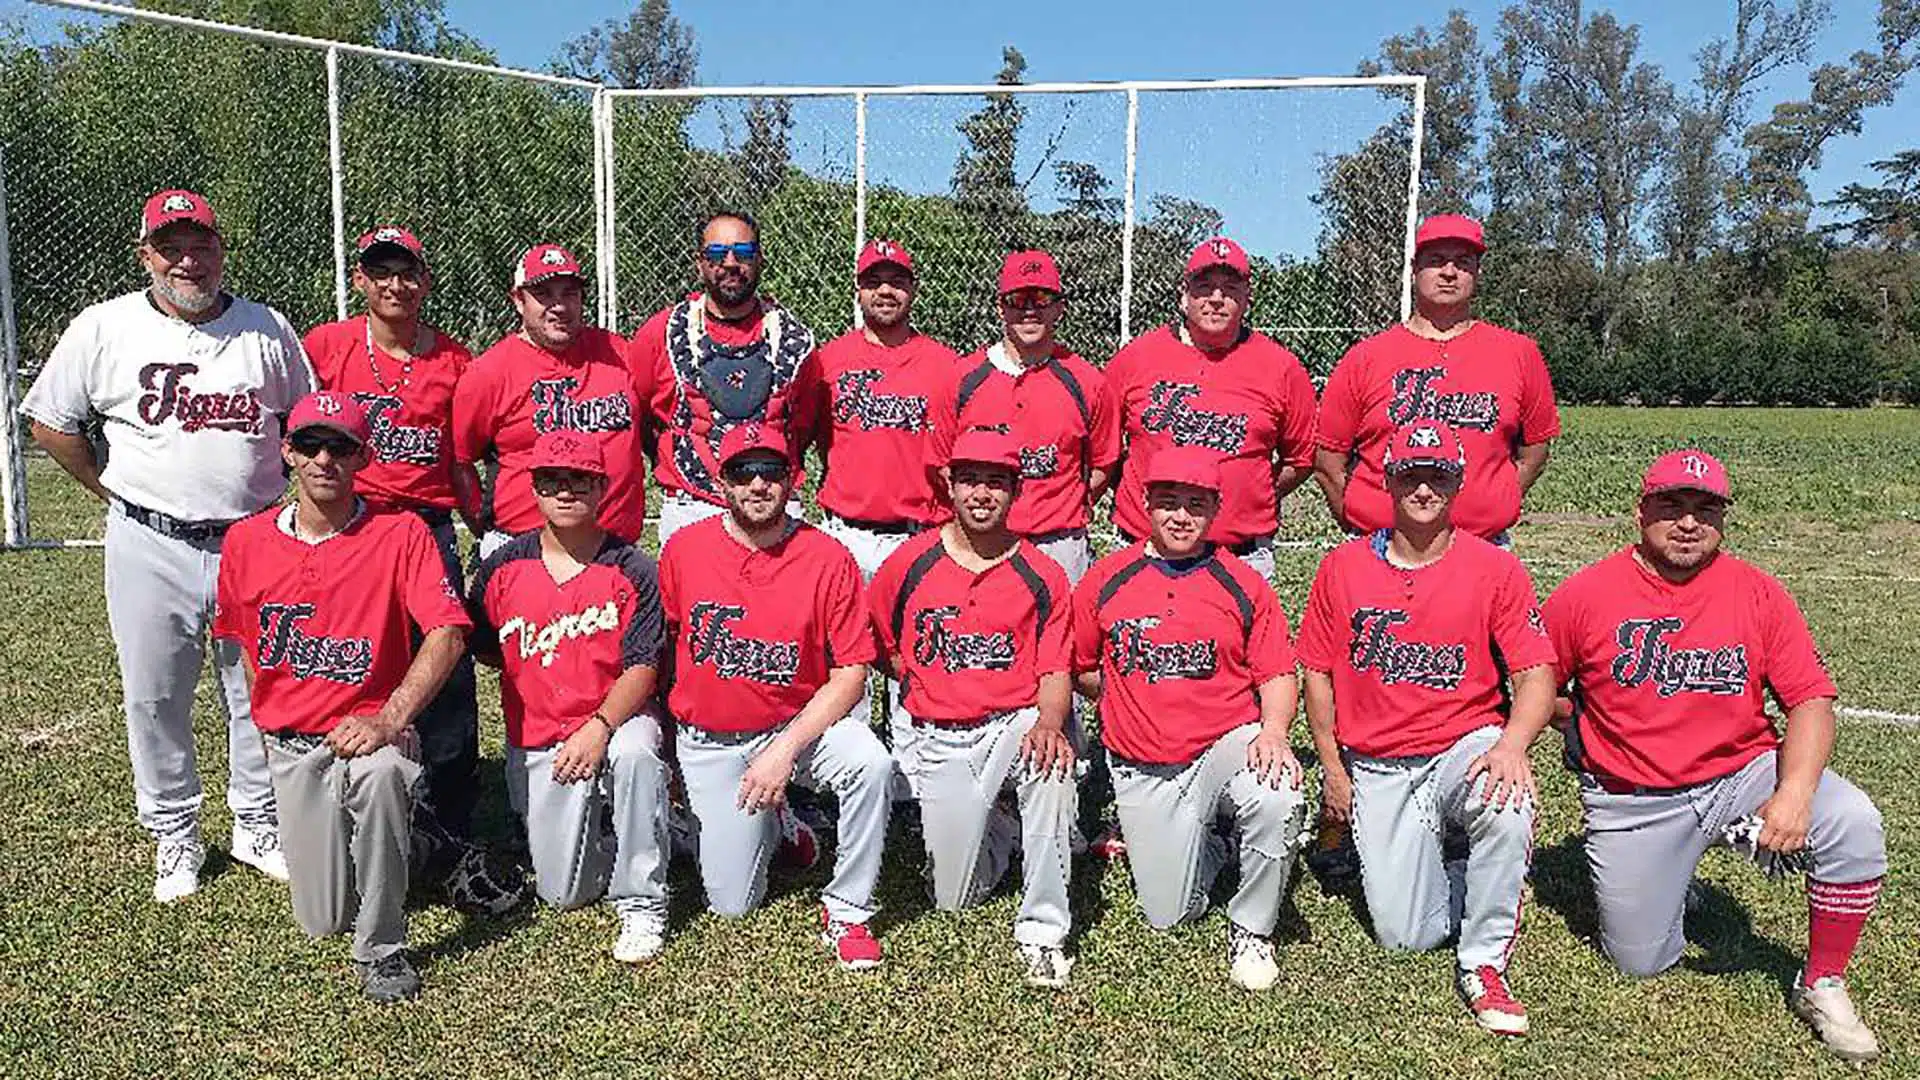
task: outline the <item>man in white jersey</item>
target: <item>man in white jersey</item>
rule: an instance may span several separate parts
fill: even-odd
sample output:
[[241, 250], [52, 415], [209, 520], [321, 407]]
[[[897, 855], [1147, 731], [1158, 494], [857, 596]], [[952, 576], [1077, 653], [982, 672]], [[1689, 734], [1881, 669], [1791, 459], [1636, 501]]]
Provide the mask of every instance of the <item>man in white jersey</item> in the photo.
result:
[[[65, 330], [21, 406], [36, 443], [106, 506], [105, 577], [108, 615], [122, 676], [125, 716], [139, 821], [156, 840], [154, 900], [171, 903], [195, 892], [206, 851], [198, 830], [202, 788], [196, 765], [190, 712], [207, 647], [223, 538], [229, 525], [273, 503], [287, 488], [279, 451], [285, 415], [315, 384], [297, 334], [280, 313], [222, 290], [224, 246], [210, 204], [195, 192], [170, 189], [148, 199], [139, 220], [137, 256], [150, 279], [148, 288], [88, 307]], [[215, 642], [212, 650], [227, 712], [232, 858], [286, 882], [270, 774], [251, 716], [241, 653], [231, 642]], [[109, 458], [102, 464], [84, 430], [95, 418], [103, 422]]]

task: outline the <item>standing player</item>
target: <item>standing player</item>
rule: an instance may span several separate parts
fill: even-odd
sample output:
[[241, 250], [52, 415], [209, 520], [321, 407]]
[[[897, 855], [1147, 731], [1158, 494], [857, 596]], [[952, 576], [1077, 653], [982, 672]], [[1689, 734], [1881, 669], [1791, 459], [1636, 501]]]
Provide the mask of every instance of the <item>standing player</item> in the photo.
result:
[[[1519, 928], [1522, 893], [1530, 864], [1536, 797], [1527, 750], [1553, 714], [1553, 658], [1528, 574], [1515, 556], [1451, 525], [1450, 508], [1468, 465], [1458, 438], [1447, 425], [1427, 420], [1396, 431], [1382, 463], [1395, 509], [1394, 526], [1336, 547], [1319, 566], [1299, 638], [1308, 714], [1323, 771], [1325, 811], [1336, 821], [1351, 821], [1371, 921], [1378, 941], [1390, 949], [1432, 949], [1457, 932], [1458, 986], [1481, 1028], [1517, 1036], [1527, 1031], [1526, 1009], [1508, 991], [1505, 974]], [[1464, 867], [1446, 865], [1441, 832], [1451, 825], [1470, 837]]]
[[1119, 408], [1106, 378], [1093, 366], [1057, 342], [1054, 331], [1066, 308], [1059, 269], [1048, 252], [1017, 251], [1006, 258], [997, 283], [1004, 338], [965, 358], [933, 406], [933, 435], [929, 442], [927, 468], [935, 471], [948, 460], [956, 434], [976, 427], [1011, 433], [1020, 447], [1023, 482], [1009, 519], [1010, 528], [1059, 564], [1076, 583], [1093, 561], [1086, 529], [1092, 506], [1107, 489], [1120, 455]]
[[[1623, 972], [1640, 978], [1660, 973], [1680, 959], [1685, 889], [1703, 853], [1717, 843], [1738, 843], [1761, 865], [1777, 869], [1797, 864], [1808, 868], [1809, 937], [1806, 957], [1789, 1002], [1835, 1055], [1852, 1060], [1875, 1059], [1879, 1045], [1850, 1000], [1844, 975], [1887, 872], [1882, 816], [1863, 792], [1827, 767], [1835, 740], [1834, 685], [1795, 601], [1774, 577], [1721, 550], [1731, 491], [1726, 468], [1703, 450], [1664, 454], [1645, 473], [1638, 509], [1639, 542], [1573, 575], [1551, 596], [1544, 611], [1573, 704], [1565, 731], [1568, 763], [1580, 773], [1587, 856], [1598, 904], [1603, 948]], [[1786, 715], [1782, 739], [1764, 710], [1770, 694]]]
[[785, 511], [794, 485], [791, 450], [774, 428], [746, 423], [729, 431], [717, 459], [728, 512], [684, 527], [663, 548], [660, 568], [662, 601], [675, 650], [669, 708], [677, 722], [676, 751], [692, 812], [698, 823], [699, 864], [710, 908], [727, 917], [743, 916], [764, 897], [768, 864], [782, 829], [776, 819], [790, 781], [832, 790], [839, 800], [839, 842], [834, 871], [823, 898], [821, 939], [844, 969], [878, 966], [882, 949], [869, 930], [890, 806], [891, 758], [866, 724], [847, 715], [864, 689], [867, 667], [875, 655], [857, 565], [843, 546]]
[[757, 223], [745, 213], [723, 212], [704, 221], [693, 264], [703, 290], [653, 315], [634, 336], [628, 354], [636, 399], [648, 414], [657, 482], [663, 493], [657, 529], [661, 545], [685, 525], [724, 513], [727, 506], [717, 453], [726, 435], [738, 426], [757, 423], [778, 433], [788, 448], [798, 491], [802, 456], [812, 439], [819, 370], [814, 334], [794, 315], [758, 293], [766, 263]]
[[1181, 320], [1132, 340], [1105, 369], [1124, 418], [1127, 462], [1114, 499], [1114, 523], [1130, 543], [1149, 533], [1143, 478], [1156, 451], [1173, 446], [1200, 446], [1224, 454], [1222, 505], [1208, 538], [1238, 555], [1265, 578], [1274, 571], [1273, 542], [1281, 500], [1311, 473], [1314, 455], [1315, 390], [1306, 370], [1291, 352], [1245, 324], [1251, 297], [1249, 259], [1237, 242], [1221, 237], [1200, 243], [1187, 261], [1179, 301]]
[[1396, 515], [1380, 471], [1385, 448], [1396, 428], [1422, 420], [1440, 421], [1456, 429], [1470, 462], [1453, 508], [1454, 526], [1505, 546], [1525, 494], [1546, 467], [1549, 441], [1559, 434], [1560, 424], [1551, 381], [1537, 344], [1530, 338], [1474, 318], [1471, 308], [1485, 247], [1480, 223], [1454, 214], [1426, 219], [1417, 231], [1413, 265], [1414, 311], [1404, 323], [1358, 342], [1334, 368], [1321, 399], [1317, 434], [1316, 475], [1336, 520], [1351, 532], [1370, 532], [1391, 526]]
[[[608, 534], [596, 520], [608, 473], [596, 440], [580, 433], [557, 431], [540, 436], [530, 462], [532, 484], [546, 526], [515, 538], [480, 565], [467, 606], [475, 624], [475, 651], [502, 670], [502, 706], [507, 728], [507, 782], [511, 804], [524, 825], [541, 897], [558, 908], [580, 907], [609, 894], [621, 925], [612, 953], [617, 961], [634, 964], [655, 956], [664, 945], [667, 904], [667, 769], [659, 754], [662, 729], [650, 705], [660, 667], [663, 627], [655, 565], [642, 551]], [[613, 843], [604, 843], [603, 831], [610, 823]]]
[[[433, 285], [423, 245], [407, 228], [383, 225], [359, 237], [353, 285], [366, 301], [366, 314], [310, 329], [303, 342], [321, 388], [351, 394], [368, 413], [373, 460], [355, 477], [355, 489], [375, 511], [403, 511], [419, 515], [433, 534], [450, 578], [458, 589], [463, 576], [452, 516], [459, 511], [474, 536], [481, 536], [481, 493], [472, 468], [454, 469], [452, 427], [455, 387], [473, 359], [463, 344], [421, 321], [421, 308]], [[416, 804], [415, 840], [425, 849], [413, 871], [416, 878], [445, 881], [449, 896], [463, 909], [499, 915], [524, 896], [524, 881], [499, 879], [473, 841], [473, 815], [479, 789], [476, 681], [471, 656], [463, 654], [451, 677], [416, 723], [426, 778], [425, 797]]]
[[[1214, 878], [1238, 846], [1239, 886], [1228, 906], [1228, 954], [1232, 981], [1248, 990], [1268, 990], [1279, 977], [1272, 941], [1303, 815], [1302, 776], [1287, 737], [1298, 699], [1295, 663], [1284, 616], [1270, 583], [1233, 555], [1205, 540], [1220, 503], [1219, 454], [1198, 448], [1174, 447], [1156, 454], [1145, 480], [1152, 535], [1097, 562], [1074, 591], [1072, 623], [1076, 684], [1083, 694], [1099, 698], [1120, 823], [1128, 836], [1130, 866], [1140, 905], [1149, 923], [1160, 930], [1205, 914]], [[1226, 837], [1215, 831], [1219, 816], [1232, 819]]]
[[386, 1003], [417, 994], [420, 980], [405, 953], [411, 793], [421, 774], [412, 724], [455, 666], [469, 625], [427, 527], [413, 514], [375, 514], [354, 492], [354, 475], [370, 462], [371, 429], [363, 409], [348, 395], [323, 391], [304, 398], [291, 415], [283, 454], [294, 475], [295, 501], [248, 518], [232, 528], [219, 576], [215, 634], [245, 650], [253, 707], [280, 808], [295, 918], [310, 936], [353, 933], [352, 955], [368, 997]]
[[[848, 547], [869, 582], [888, 556], [939, 519], [941, 500], [923, 466], [929, 429], [929, 403], [952, 376], [959, 359], [951, 349], [912, 327], [911, 310], [916, 291], [912, 257], [903, 245], [887, 239], [867, 243], [857, 260], [857, 299], [864, 324], [822, 347], [819, 357], [822, 379], [819, 416], [813, 421], [827, 470], [817, 498], [825, 513], [822, 529]], [[904, 777], [913, 730], [900, 712], [898, 683], [887, 681], [885, 726]]]
[[[65, 331], [21, 406], [36, 443], [108, 508], [105, 537], [106, 600], [123, 686], [127, 741], [140, 823], [156, 841], [154, 900], [171, 903], [195, 892], [206, 852], [198, 827], [203, 788], [196, 768], [191, 713], [206, 648], [223, 539], [231, 523], [275, 502], [286, 488], [279, 452], [283, 418], [313, 383], [296, 334], [279, 312], [222, 290], [224, 247], [212, 209], [198, 193], [172, 189], [149, 198], [141, 214], [137, 253], [149, 287], [87, 308]], [[282, 881], [287, 872], [279, 847], [271, 778], [250, 718], [242, 655], [231, 646], [215, 640], [212, 652], [227, 714], [232, 857]], [[102, 419], [110, 456], [103, 467], [84, 429]]]
[[[1023, 857], [1023, 892], [1014, 935], [1030, 985], [1064, 987], [1071, 965], [1063, 950], [1069, 928], [1070, 833], [1076, 806], [1072, 750], [1065, 731], [1071, 702], [1068, 583], [1057, 565], [1008, 531], [1005, 521], [1019, 488], [1019, 448], [1007, 434], [971, 430], [957, 437], [946, 473], [954, 518], [938, 530], [915, 538], [887, 559], [874, 581], [868, 601], [885, 663], [905, 685], [905, 721], [921, 731], [911, 751], [936, 907], [953, 911], [983, 899], [1007, 871], [1017, 837]], [[1018, 823], [995, 805], [999, 794], [1011, 784], [1018, 794]]]
[[614, 334], [584, 324], [585, 278], [577, 259], [563, 247], [544, 243], [527, 251], [517, 263], [511, 297], [521, 319], [521, 329], [484, 352], [460, 381], [454, 399], [453, 450], [456, 472], [469, 472], [490, 453], [498, 459], [489, 526], [478, 542], [482, 559], [505, 544], [512, 536], [538, 529], [544, 524], [531, 486], [528, 463], [539, 435], [564, 430], [593, 435], [609, 468], [608, 487], [601, 504], [600, 524], [611, 534], [630, 543], [639, 541], [645, 521], [644, 477], [634, 387], [622, 357], [624, 342]]

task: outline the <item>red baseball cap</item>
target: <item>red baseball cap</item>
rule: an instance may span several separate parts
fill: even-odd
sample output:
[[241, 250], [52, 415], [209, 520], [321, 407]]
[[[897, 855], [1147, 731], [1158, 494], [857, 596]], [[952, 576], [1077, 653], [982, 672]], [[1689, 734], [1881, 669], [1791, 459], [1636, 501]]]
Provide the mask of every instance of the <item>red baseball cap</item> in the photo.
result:
[[1153, 456], [1147, 468], [1144, 482], [1149, 485], [1159, 483], [1179, 484], [1206, 489], [1218, 493], [1221, 489], [1220, 465], [1223, 455], [1218, 452], [1199, 447], [1175, 446], [1158, 451]]
[[1654, 461], [1643, 477], [1642, 497], [1673, 490], [1698, 490], [1731, 502], [1730, 479], [1725, 466], [1711, 454], [1698, 449], [1684, 449], [1667, 452]]
[[1251, 276], [1248, 256], [1242, 247], [1234, 241], [1225, 237], [1214, 237], [1199, 244], [1192, 252], [1186, 264], [1185, 273], [1191, 277], [1215, 266], [1229, 267], [1243, 277]]
[[856, 275], [863, 274], [875, 266], [883, 264], [893, 264], [911, 273], [914, 269], [911, 255], [904, 246], [896, 241], [876, 238], [868, 242], [862, 249], [857, 260]]
[[219, 234], [213, 209], [203, 196], [185, 189], [170, 189], [158, 193], [149, 198], [144, 205], [139, 224], [138, 240], [144, 241], [161, 228], [179, 222], [191, 222]]
[[1019, 444], [1011, 435], [989, 429], [973, 428], [960, 433], [956, 438], [949, 454], [949, 464], [964, 462], [983, 464], [1020, 471]]
[[356, 253], [361, 261], [365, 262], [374, 249], [382, 247], [396, 247], [420, 263], [423, 267], [427, 265], [424, 247], [417, 237], [404, 227], [393, 225], [383, 225], [375, 228], [360, 236], [356, 242]]
[[1422, 221], [1416, 232], [1415, 251], [1429, 243], [1442, 240], [1456, 240], [1466, 243], [1477, 251], [1484, 253], [1486, 249], [1483, 227], [1480, 222], [1472, 218], [1455, 214], [1446, 214], [1429, 217]]
[[784, 458], [789, 458], [789, 449], [784, 436], [774, 427], [760, 423], [749, 423], [734, 428], [726, 433], [721, 442], [718, 456], [719, 464], [724, 466], [734, 458], [753, 451], [762, 450], [773, 452]]
[[605, 477], [607, 472], [601, 448], [597, 440], [583, 433], [563, 429], [548, 432], [540, 436], [534, 444], [530, 469], [562, 469]]
[[299, 401], [290, 413], [285, 432], [289, 437], [308, 428], [325, 427], [346, 435], [364, 446], [370, 442], [371, 437], [369, 421], [361, 404], [349, 394], [326, 390], [309, 393]]
[[584, 280], [585, 276], [578, 261], [570, 251], [558, 244], [540, 244], [531, 248], [521, 257], [516, 266], [513, 285], [516, 289], [536, 284], [556, 277], [571, 276]]
[[1464, 449], [1452, 427], [1440, 421], [1424, 420], [1403, 425], [1396, 429], [1388, 444], [1383, 464], [1384, 471], [1389, 474], [1416, 467], [1427, 466], [1463, 473], [1465, 466]]
[[1063, 293], [1059, 269], [1053, 257], [1044, 250], [1015, 251], [1006, 257], [998, 279], [998, 293], [1003, 296], [1027, 288], [1041, 289], [1057, 294]]

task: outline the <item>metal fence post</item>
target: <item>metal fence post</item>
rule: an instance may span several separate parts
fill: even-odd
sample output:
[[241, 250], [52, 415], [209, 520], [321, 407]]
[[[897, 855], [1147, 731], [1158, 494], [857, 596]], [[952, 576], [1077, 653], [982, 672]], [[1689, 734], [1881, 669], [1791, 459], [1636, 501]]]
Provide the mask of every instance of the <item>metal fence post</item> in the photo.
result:
[[611, 181], [609, 166], [610, 141], [608, 135], [610, 124], [609, 100], [603, 90], [595, 90], [590, 100], [590, 124], [593, 143], [595, 226], [595, 263], [600, 327], [610, 331], [616, 330], [615, 299], [610, 291], [611, 235]]
[[4, 542], [7, 547], [22, 546], [30, 534], [26, 493], [27, 481], [24, 451], [15, 404], [19, 362], [10, 251], [10, 235], [6, 194], [5, 146], [0, 144], [0, 444], [6, 452], [6, 467], [0, 474], [0, 509], [4, 514]]
[[1414, 85], [1413, 96], [1409, 178], [1402, 271], [1401, 320], [1408, 319], [1412, 310], [1412, 260], [1419, 217], [1419, 200], [1422, 164], [1426, 78], [1423, 74]]
[[1139, 92], [1137, 88], [1128, 88], [1127, 93], [1127, 120], [1126, 124], [1122, 247], [1122, 281], [1118, 307], [1119, 315], [1118, 340], [1122, 347], [1130, 341], [1130, 311], [1134, 272], [1133, 248], [1136, 217], [1136, 173], [1139, 106]]
[[[867, 193], [867, 94], [857, 91], [854, 95], [855, 115], [855, 199], [854, 256], [857, 262], [858, 253], [866, 241]], [[865, 326], [857, 295], [853, 305], [853, 327], [858, 328]]]
[[344, 194], [344, 174], [341, 131], [338, 62], [338, 48], [330, 47], [324, 52], [327, 83], [327, 106], [335, 277], [336, 317], [345, 320], [348, 300]]

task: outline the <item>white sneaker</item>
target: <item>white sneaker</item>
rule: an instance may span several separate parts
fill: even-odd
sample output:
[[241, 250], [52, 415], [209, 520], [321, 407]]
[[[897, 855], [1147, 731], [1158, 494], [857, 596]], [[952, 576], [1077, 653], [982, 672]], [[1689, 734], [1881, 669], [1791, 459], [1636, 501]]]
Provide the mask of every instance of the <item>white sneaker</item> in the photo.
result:
[[281, 848], [278, 829], [254, 828], [236, 822], [232, 829], [230, 849], [231, 857], [236, 861], [250, 866], [278, 882], [287, 883], [290, 877]]
[[197, 840], [169, 840], [157, 843], [155, 858], [155, 881], [152, 894], [155, 901], [161, 903], [174, 903], [197, 892], [199, 873], [205, 861], [206, 851], [204, 844]]
[[1229, 920], [1229, 956], [1232, 981], [1246, 990], [1258, 992], [1270, 989], [1277, 981], [1279, 973], [1275, 949], [1270, 937], [1256, 934]]
[[1870, 1061], [1878, 1058], [1880, 1051], [1875, 1035], [1860, 1018], [1849, 996], [1844, 979], [1839, 976], [1827, 976], [1817, 980], [1812, 987], [1804, 986], [1802, 977], [1797, 977], [1790, 1001], [1792, 1012], [1810, 1025], [1827, 1048], [1838, 1057], [1851, 1061]]
[[664, 949], [665, 939], [657, 921], [641, 913], [636, 912], [620, 914], [620, 931], [612, 950], [613, 958], [620, 963], [631, 964], [643, 963], [657, 956]]
[[1073, 961], [1059, 947], [1046, 945], [1018, 944], [1018, 951], [1023, 964], [1026, 984], [1030, 986], [1054, 989], [1064, 988], [1067, 984]]

